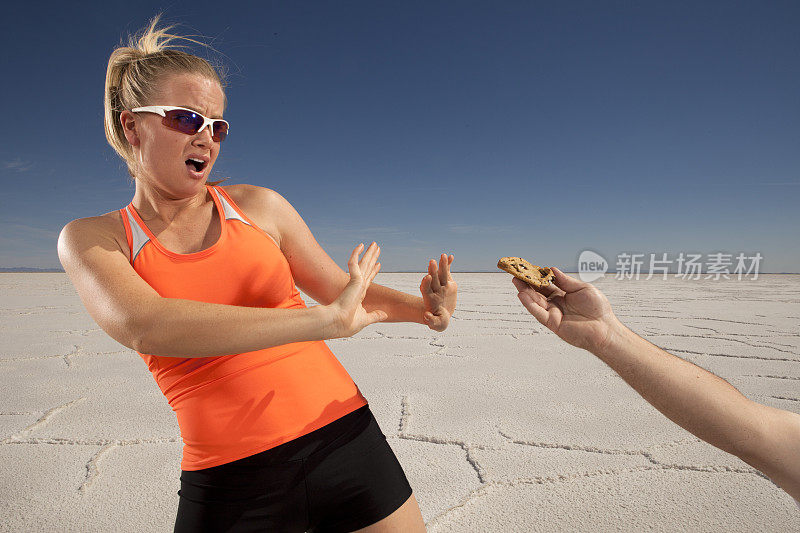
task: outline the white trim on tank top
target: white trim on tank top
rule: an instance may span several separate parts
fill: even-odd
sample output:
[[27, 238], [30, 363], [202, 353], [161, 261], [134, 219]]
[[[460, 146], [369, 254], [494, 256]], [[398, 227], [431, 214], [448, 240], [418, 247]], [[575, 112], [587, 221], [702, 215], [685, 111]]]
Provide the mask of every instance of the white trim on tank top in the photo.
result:
[[247, 221], [242, 218], [230, 204], [227, 200], [223, 194], [216, 190], [216, 187], [211, 187], [215, 189], [216, 194], [222, 205], [224, 214], [226, 220], [231, 220], [233, 219], [238, 220], [248, 225], [250, 225]]
[[[132, 256], [131, 263], [133, 263], [144, 246], [150, 239], [129, 210], [130, 206], [126, 206], [125, 210], [130, 224], [132, 236]], [[216, 187], [212, 187], [222, 206], [224, 215], [226, 221], [234, 219], [250, 225], [230, 204], [225, 197], [220, 192], [216, 190]]]
[[133, 263], [141, 250], [150, 239], [138, 223], [130, 211], [130, 206], [126, 206], [125, 210], [126, 212], [131, 230], [132, 237], [131, 252], [131, 263]]

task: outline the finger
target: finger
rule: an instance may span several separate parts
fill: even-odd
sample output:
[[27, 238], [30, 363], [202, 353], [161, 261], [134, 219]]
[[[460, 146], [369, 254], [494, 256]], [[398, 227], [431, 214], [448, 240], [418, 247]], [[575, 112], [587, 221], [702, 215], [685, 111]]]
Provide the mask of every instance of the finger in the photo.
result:
[[384, 321], [388, 318], [388, 314], [384, 311], [380, 310], [376, 310], [367, 314], [367, 325], [378, 322]]
[[358, 262], [358, 258], [364, 245], [361, 243], [352, 251], [348, 261], [348, 268], [351, 276], [360, 276], [361, 274]]
[[356, 258], [357, 259], [361, 253], [362, 249], [363, 251], [364, 244], [360, 243], [356, 248], [351, 251], [351, 254], [350, 259]]
[[434, 315], [428, 312], [424, 316], [426, 324], [430, 328], [436, 331], [441, 331], [445, 329], [445, 319], [442, 317]]
[[517, 278], [512, 278], [512, 282], [520, 294], [527, 294], [532, 300], [546, 309], [547, 307], [547, 298], [542, 294], [538, 292], [532, 287], [526, 283], [522, 281]]
[[379, 247], [376, 242], [373, 241], [367, 248], [362, 258], [360, 263], [362, 266], [368, 264], [371, 260], [375, 258], [377, 253], [378, 253]]
[[537, 321], [546, 326], [549, 316], [548, 311], [533, 300], [535, 299], [528, 293], [519, 293], [518, 298], [526, 309], [535, 317]]
[[373, 266], [372, 266], [369, 272], [365, 272], [364, 281], [361, 287], [360, 296], [362, 303], [366, 295], [371, 284], [380, 270], [382, 264], [377, 263]]
[[444, 254], [445, 260], [443, 268], [445, 271], [445, 278], [448, 282], [453, 279], [451, 275], [451, 266], [454, 260], [454, 256], [450, 255]]
[[535, 287], [515, 277], [512, 277], [512, 282], [520, 292], [529, 292], [529, 294], [538, 293], [547, 297], [554, 295], [562, 295], [565, 293], [560, 289], [552, 284], [552, 283], [546, 286]]
[[563, 319], [564, 315], [564, 310], [558, 302], [550, 301], [547, 308], [548, 316], [548, 322], [546, 326], [553, 331], [557, 330]]
[[428, 272], [431, 277], [431, 292], [438, 292], [441, 287], [438, 276], [437, 271], [437, 265], [435, 261], [431, 259], [428, 265]]
[[430, 275], [426, 275], [422, 280], [420, 287], [420, 291], [424, 294], [432, 292], [431, 291], [431, 277]]
[[538, 287], [532, 287], [533, 289], [546, 297], [564, 295], [565, 293], [562, 289], [557, 286], [552, 282], [548, 283], [550, 284], [544, 286]]
[[365, 280], [368, 280], [367, 285], [371, 281], [373, 274], [374, 268], [377, 263], [377, 259], [380, 252], [380, 248], [376, 245], [372, 249], [365, 253], [364, 259], [362, 261], [360, 267], [362, 270]]
[[367, 280], [367, 285], [371, 284], [371, 283], [377, 275], [379, 272], [381, 268], [381, 263], [379, 262], [377, 263], [376, 263], [372, 270], [372, 271]]
[[448, 281], [449, 275], [449, 265], [448, 256], [445, 254], [441, 254], [439, 263], [438, 278], [441, 286], [446, 286]]
[[541, 288], [534, 287], [516, 277], [512, 277], [512, 282], [517, 290], [521, 293], [526, 293], [532, 296], [536, 295], [541, 296], [543, 300], [552, 294], [554, 289], [549, 289], [546, 287], [539, 287]]
[[554, 266], [552, 269], [555, 275], [555, 281], [558, 287], [568, 293], [577, 291], [587, 286], [587, 283], [578, 280], [565, 274]]
[[361, 268], [364, 272], [368, 272], [371, 269], [380, 253], [380, 247], [374, 242], [372, 242], [365, 253], [360, 263]]
[[512, 276], [511, 280], [516, 289], [520, 292], [532, 291], [532, 287], [526, 283], [513, 276]]
[[548, 307], [548, 299], [542, 294], [535, 291], [530, 292], [525, 294], [531, 297], [532, 300], [546, 310]]
[[564, 314], [565, 306], [565, 300], [563, 296], [553, 296], [549, 298], [548, 297], [547, 302], [550, 305], [546, 305], [546, 309], [551, 310], [557, 308], [560, 312], [562, 316]]

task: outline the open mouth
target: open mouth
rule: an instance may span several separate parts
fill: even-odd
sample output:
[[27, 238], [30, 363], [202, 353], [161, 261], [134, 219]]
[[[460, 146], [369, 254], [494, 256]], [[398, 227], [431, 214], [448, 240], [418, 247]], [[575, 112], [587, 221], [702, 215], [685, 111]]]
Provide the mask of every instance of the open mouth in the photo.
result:
[[184, 163], [192, 170], [198, 172], [202, 172], [205, 168], [208, 163], [201, 161], [189, 158]]

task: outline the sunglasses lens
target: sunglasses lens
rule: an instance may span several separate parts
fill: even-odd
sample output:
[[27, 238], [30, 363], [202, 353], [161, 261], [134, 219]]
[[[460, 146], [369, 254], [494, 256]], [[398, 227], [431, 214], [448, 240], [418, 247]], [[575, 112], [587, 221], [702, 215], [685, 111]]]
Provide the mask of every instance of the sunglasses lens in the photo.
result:
[[164, 125], [172, 129], [191, 135], [196, 134], [203, 123], [203, 119], [195, 113], [181, 110], [173, 110], [171, 111], [167, 111], [163, 120]]
[[[196, 113], [182, 110], [165, 111], [165, 116], [163, 120], [164, 125], [172, 129], [189, 135], [193, 135], [197, 133], [204, 123], [203, 118]], [[212, 127], [212, 139], [216, 142], [221, 142], [226, 138], [228, 130], [228, 126], [226, 122], [222, 121], [214, 121]]]
[[213, 124], [213, 133], [212, 137], [215, 142], [222, 142], [226, 138], [228, 130], [228, 123], [221, 121], [215, 121]]

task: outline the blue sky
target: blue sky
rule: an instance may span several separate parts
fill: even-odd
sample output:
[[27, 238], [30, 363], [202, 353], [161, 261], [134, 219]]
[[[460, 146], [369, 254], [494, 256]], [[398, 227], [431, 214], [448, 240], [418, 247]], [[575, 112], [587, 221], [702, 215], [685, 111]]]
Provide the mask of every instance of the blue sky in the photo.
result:
[[140, 29], [159, 11], [182, 34], [200, 34], [221, 53], [210, 56], [229, 68], [227, 119], [232, 127], [211, 177], [275, 188], [299, 210], [324, 248], [344, 268], [349, 251], [360, 242], [379, 241], [385, 270], [423, 271], [428, 258], [454, 252], [456, 271], [493, 271], [499, 256], [523, 256], [536, 263], [574, 269], [581, 250], [594, 249], [613, 264], [619, 253], [762, 253], [762, 272], [800, 272], [800, 128], [800, 2], [290, 2], [228, 3], [198, 1], [146, 2], [20, 3], [6, 7], [0, 26], [4, 131], [0, 135], [0, 173], [3, 185], [0, 214], [0, 267], [57, 267], [56, 238], [65, 222], [122, 208], [134, 196], [123, 164], [104, 139], [102, 95], [107, 58], [119, 40]]

